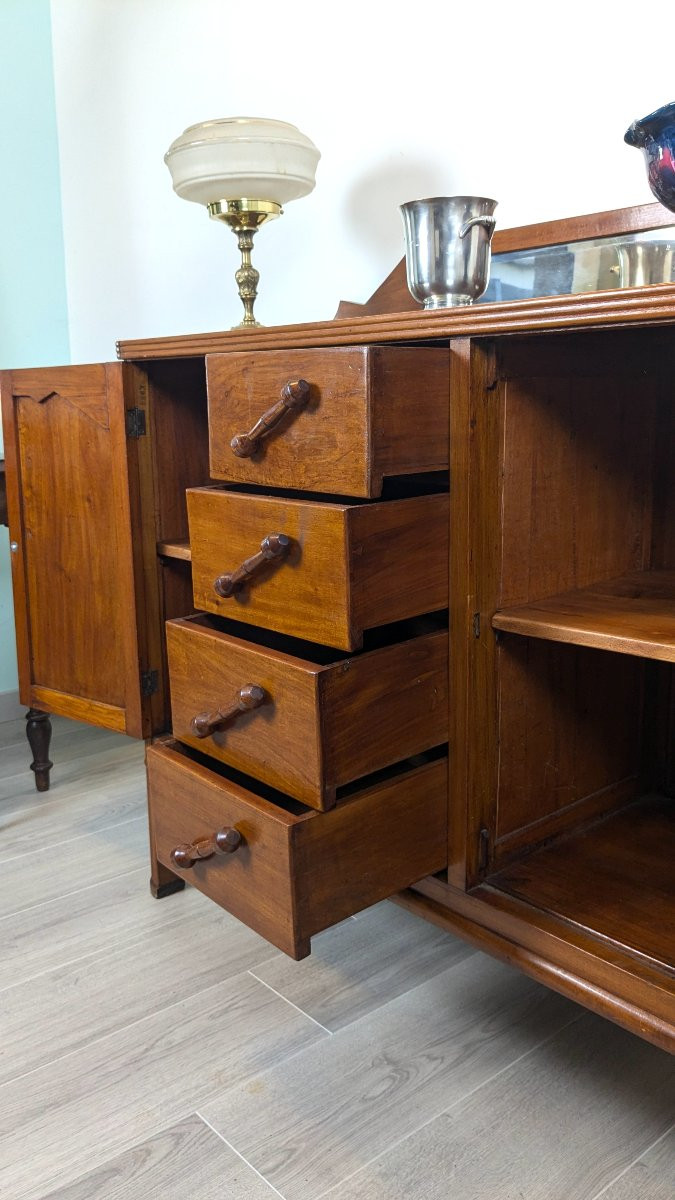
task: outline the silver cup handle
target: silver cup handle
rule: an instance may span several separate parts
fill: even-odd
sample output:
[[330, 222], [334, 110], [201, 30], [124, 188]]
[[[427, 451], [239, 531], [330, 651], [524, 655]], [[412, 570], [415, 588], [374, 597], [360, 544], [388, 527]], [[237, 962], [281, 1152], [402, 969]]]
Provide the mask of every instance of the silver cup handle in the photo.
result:
[[488, 232], [488, 239], [491, 239], [496, 225], [496, 219], [491, 216], [482, 216], [478, 215], [471, 218], [463, 223], [458, 232], [459, 238], [464, 238], [471, 228], [477, 225], [481, 225], [485, 227]]

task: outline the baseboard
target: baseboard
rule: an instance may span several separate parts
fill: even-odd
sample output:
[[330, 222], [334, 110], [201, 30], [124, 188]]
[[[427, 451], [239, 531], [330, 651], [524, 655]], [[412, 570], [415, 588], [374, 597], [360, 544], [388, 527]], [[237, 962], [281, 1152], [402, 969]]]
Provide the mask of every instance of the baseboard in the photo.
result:
[[16, 720], [25, 717], [26, 712], [26, 708], [20, 704], [18, 691], [7, 691], [5, 692], [0, 692], [0, 723]]

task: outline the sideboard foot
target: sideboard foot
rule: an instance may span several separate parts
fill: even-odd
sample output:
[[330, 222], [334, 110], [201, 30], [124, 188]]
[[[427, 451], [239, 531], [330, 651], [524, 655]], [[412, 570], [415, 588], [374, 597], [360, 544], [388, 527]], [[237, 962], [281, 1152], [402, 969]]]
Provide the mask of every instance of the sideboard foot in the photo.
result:
[[49, 790], [50, 782], [49, 773], [53, 765], [48, 756], [52, 732], [50, 717], [48, 713], [38, 709], [30, 708], [26, 715], [26, 732], [33, 758], [30, 768], [35, 773], [35, 783], [37, 792], [44, 792]]
[[153, 898], [160, 899], [183, 890], [186, 886], [185, 881], [177, 876], [162, 864], [158, 863], [153, 865], [153, 869], [150, 881], [150, 890]]

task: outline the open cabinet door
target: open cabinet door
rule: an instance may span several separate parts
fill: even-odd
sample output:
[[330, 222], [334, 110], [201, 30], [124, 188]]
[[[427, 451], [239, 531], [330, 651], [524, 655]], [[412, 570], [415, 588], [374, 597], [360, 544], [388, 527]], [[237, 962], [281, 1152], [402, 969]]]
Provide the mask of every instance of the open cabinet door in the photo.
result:
[[139, 395], [134, 367], [117, 363], [8, 371], [0, 377], [7, 470], [8, 501], [21, 702], [28, 706], [142, 737], [150, 732], [149, 667], [138, 633], [146, 629], [140, 549], [140, 501], [137, 456], [132, 439]]

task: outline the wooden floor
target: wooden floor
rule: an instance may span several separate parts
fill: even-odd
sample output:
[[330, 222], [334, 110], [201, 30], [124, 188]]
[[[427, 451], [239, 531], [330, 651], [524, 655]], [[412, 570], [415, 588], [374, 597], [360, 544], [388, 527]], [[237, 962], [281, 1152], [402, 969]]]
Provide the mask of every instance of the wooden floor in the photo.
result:
[[157, 902], [148, 894], [142, 746], [122, 737], [55, 720], [53, 790], [40, 796], [33, 789], [21, 722], [0, 725], [0, 964], [0, 1194], [4, 1200], [319, 1200], [643, 1200], [675, 1200], [675, 1060], [387, 902], [315, 939], [312, 958], [296, 965], [192, 890]]

